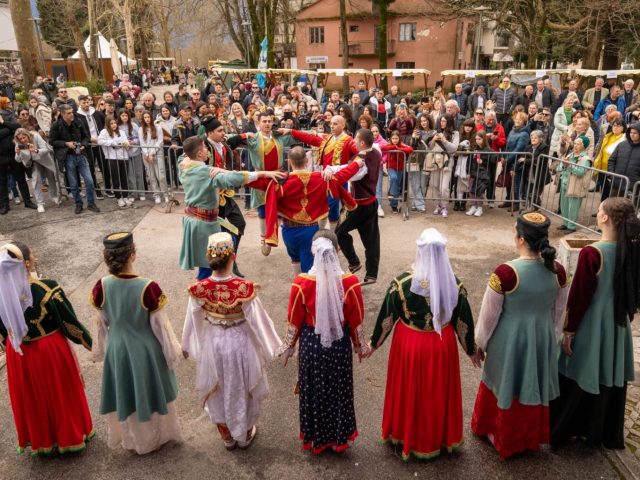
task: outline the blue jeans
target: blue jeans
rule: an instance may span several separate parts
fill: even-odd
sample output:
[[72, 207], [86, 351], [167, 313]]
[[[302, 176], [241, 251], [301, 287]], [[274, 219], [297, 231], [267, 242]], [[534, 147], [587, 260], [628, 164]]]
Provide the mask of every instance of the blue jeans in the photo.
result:
[[83, 155], [67, 154], [65, 162], [67, 179], [69, 188], [73, 194], [76, 205], [82, 206], [83, 204], [79, 189], [79, 185], [78, 170], [84, 181], [87, 192], [87, 201], [89, 206], [95, 205], [94, 188], [94, 184], [91, 175], [87, 158]]
[[384, 176], [382, 168], [380, 168], [378, 179], [377, 181], [376, 192], [377, 203], [378, 207], [382, 207], [382, 188], [383, 178]]
[[398, 204], [398, 198], [400, 198], [402, 191], [402, 187], [404, 179], [404, 171], [388, 168], [389, 182], [389, 195], [394, 198], [389, 201], [391, 208], [397, 208]]
[[289, 227], [282, 224], [282, 234], [284, 242], [286, 246], [287, 252], [293, 263], [300, 263], [301, 272], [306, 274], [313, 265], [314, 258], [311, 250], [312, 240], [314, 235], [319, 229], [318, 225], [308, 226], [303, 226]]

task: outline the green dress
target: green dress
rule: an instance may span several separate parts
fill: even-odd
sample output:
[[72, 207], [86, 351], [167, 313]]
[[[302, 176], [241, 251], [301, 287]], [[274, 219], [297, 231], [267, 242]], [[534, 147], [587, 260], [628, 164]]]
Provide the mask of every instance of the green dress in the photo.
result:
[[[219, 203], [219, 188], [229, 189], [239, 187], [248, 182], [248, 172], [228, 172], [220, 173], [213, 178], [209, 177], [212, 167], [200, 163], [184, 169], [180, 168], [179, 178], [184, 187], [185, 205], [209, 210], [218, 209]], [[212, 222], [201, 220], [184, 215], [183, 220], [183, 236], [179, 262], [182, 269], [191, 270], [196, 267], [209, 268], [206, 258], [207, 242], [210, 235], [220, 232], [220, 219]]]
[[596, 242], [590, 246], [599, 250], [601, 257], [601, 266], [598, 275], [597, 289], [573, 339], [571, 346], [573, 353], [570, 357], [561, 352], [559, 363], [559, 372], [577, 383], [582, 390], [591, 394], [600, 394], [600, 385], [608, 387], [622, 387], [628, 382], [634, 380], [634, 358], [632, 337], [630, 323], [628, 318], [625, 326], [620, 326], [613, 320], [614, 304], [614, 275], [616, 251], [616, 244], [611, 242]]
[[483, 371], [482, 381], [495, 396], [499, 408], [505, 410], [510, 408], [514, 397], [523, 405], [541, 405], [548, 406], [550, 401], [559, 395], [557, 360], [558, 356], [558, 346], [556, 340], [552, 312], [560, 288], [557, 275], [546, 268], [541, 260], [516, 259], [507, 263], [517, 274], [517, 285], [509, 292], [505, 292], [502, 313], [486, 348], [486, 360]]
[[582, 151], [577, 158], [573, 152], [569, 156], [570, 164], [560, 163], [558, 167], [560, 174], [560, 180], [561, 184], [560, 193], [560, 205], [562, 214], [566, 219], [564, 223], [568, 230], [576, 230], [576, 222], [579, 216], [581, 205], [584, 197], [568, 196], [566, 195], [568, 188], [570, 179], [572, 175], [581, 178], [585, 175], [589, 175], [591, 171], [586, 168], [591, 166], [591, 161], [586, 151]]
[[161, 345], [155, 336], [150, 324], [150, 313], [143, 304], [144, 291], [152, 281], [143, 277], [123, 278], [111, 275], [102, 279], [102, 305], [95, 305], [104, 311], [109, 323], [108, 340], [104, 362], [100, 413], [104, 415], [113, 412], [117, 412], [118, 421], [123, 422], [135, 412], [138, 423], [150, 421], [153, 413], [168, 415], [168, 403], [175, 401], [178, 391], [175, 375], [169, 368], [165, 359]]

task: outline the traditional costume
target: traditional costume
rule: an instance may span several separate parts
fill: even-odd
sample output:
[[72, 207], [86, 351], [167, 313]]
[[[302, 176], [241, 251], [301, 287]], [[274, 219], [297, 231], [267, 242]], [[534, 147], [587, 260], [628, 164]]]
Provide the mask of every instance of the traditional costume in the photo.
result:
[[301, 274], [294, 279], [291, 290], [288, 309], [288, 323], [285, 341], [279, 351], [280, 355], [292, 356], [297, 341], [300, 339], [298, 383], [299, 392], [300, 438], [303, 443], [303, 449], [319, 453], [328, 448], [338, 451], [346, 450], [358, 434], [353, 399], [352, 358], [352, 343], [359, 354], [364, 355], [368, 350], [363, 335], [364, 308], [362, 295], [357, 277], [350, 274], [344, 275], [340, 267], [336, 251], [329, 239], [321, 237], [313, 241], [314, 265], [308, 274]]
[[[106, 416], [109, 448], [115, 448], [120, 445], [125, 449], [141, 454], [152, 452], [171, 440], [182, 441], [175, 403], [178, 391], [174, 370], [179, 360], [179, 345], [170, 323], [163, 309], [167, 302], [166, 297], [156, 282], [133, 274], [120, 274], [105, 276], [97, 282], [92, 291], [89, 302], [98, 310], [98, 339], [95, 360], [104, 360], [100, 413]], [[106, 249], [122, 248], [133, 244], [133, 236], [129, 233], [115, 233], [106, 237], [103, 242]]]
[[221, 226], [233, 228], [230, 223], [219, 220], [220, 198], [219, 189], [231, 189], [257, 179], [257, 173], [239, 172], [227, 172], [219, 173], [212, 179], [210, 175], [212, 169], [203, 162], [191, 160], [185, 165], [183, 156], [179, 161], [180, 182], [183, 184], [185, 193], [185, 215], [183, 219], [183, 237], [179, 263], [182, 269], [189, 270], [199, 266], [198, 279], [207, 278], [211, 272], [206, 257], [206, 251], [207, 241], [209, 236], [220, 231]]
[[20, 453], [30, 446], [32, 455], [84, 451], [87, 441], [94, 436], [92, 421], [87, 403], [78, 361], [68, 341], [73, 342], [91, 350], [92, 340], [88, 332], [78, 320], [72, 306], [61, 287], [54, 280], [39, 280], [28, 276], [22, 253], [18, 247], [11, 243], [0, 248], [0, 336], [6, 345], [6, 360], [9, 395], [17, 434], [17, 448]]
[[379, 231], [377, 209], [376, 188], [382, 162], [382, 157], [379, 150], [371, 148], [357, 154], [364, 159], [364, 165], [358, 174], [350, 181], [350, 192], [359, 207], [347, 213], [346, 218], [335, 228], [340, 248], [348, 261], [350, 271], [354, 273], [361, 269], [360, 260], [354, 249], [352, 237], [349, 232], [357, 229], [365, 249], [365, 283], [375, 282], [377, 278], [380, 256], [380, 235]]
[[282, 184], [268, 179], [259, 179], [248, 186], [266, 191], [266, 244], [273, 246], [278, 246], [278, 217], [281, 221], [283, 238], [292, 263], [298, 267], [296, 273], [306, 273], [313, 265], [313, 256], [311, 252], [311, 245], [313, 237], [319, 228], [318, 222], [328, 216], [327, 192], [331, 192], [332, 197], [340, 199], [349, 211], [357, 207], [352, 197], [341, 185], [358, 172], [359, 164], [355, 163], [335, 174], [331, 181], [326, 182], [320, 172], [292, 171], [288, 177]]
[[460, 373], [456, 336], [467, 355], [475, 355], [474, 324], [465, 288], [455, 277], [446, 252], [446, 240], [436, 229], [426, 229], [417, 241], [418, 249], [413, 270], [401, 274], [392, 281], [384, 299], [370, 342], [374, 348], [379, 348], [396, 325], [389, 357], [382, 426], [382, 438], [384, 442], [401, 443], [403, 459], [407, 460], [412, 455], [418, 458], [430, 458], [440, 455], [442, 448], [450, 452], [463, 443], [463, 420]]
[[[571, 346], [573, 354], [569, 357], [562, 350], [559, 361], [560, 385], [560, 397], [552, 403], [551, 416], [552, 444], [556, 446], [568, 440], [571, 435], [585, 437], [588, 445], [613, 449], [624, 449], [624, 423], [627, 383], [634, 380], [634, 357], [629, 314], [615, 315], [616, 290], [625, 288], [615, 282], [617, 245], [613, 242], [600, 242], [584, 247], [581, 251], [569, 294], [564, 331], [568, 334], [574, 334]], [[635, 265], [635, 276], [637, 279], [640, 260], [636, 254], [623, 259]], [[623, 282], [634, 283], [632, 279], [626, 278]]]
[[[561, 264], [555, 262], [556, 274], [546, 268], [541, 258], [519, 258], [497, 267], [490, 277], [476, 327], [476, 343], [487, 355], [472, 418], [471, 427], [475, 435], [488, 436], [502, 459], [526, 450], [538, 451], [540, 445], [549, 443], [549, 402], [559, 395], [557, 362], [558, 352], [557, 339], [561, 329], [568, 288], [567, 276]], [[547, 232], [550, 221], [540, 213], [528, 213], [517, 217], [520, 228]]]
[[[358, 151], [353, 138], [344, 132], [337, 136], [326, 134], [322, 136], [297, 130], [291, 130], [291, 136], [296, 140], [318, 148], [319, 152], [318, 156], [321, 167], [325, 168], [331, 166], [346, 165], [349, 161]], [[340, 203], [338, 198], [331, 196], [329, 198], [329, 222], [338, 222], [340, 215]]]
[[[274, 355], [281, 343], [271, 320], [257, 295], [257, 284], [230, 276], [218, 277], [214, 271], [212, 276], [189, 287], [190, 294], [182, 340], [182, 349], [197, 361], [196, 386], [202, 407], [216, 425], [228, 449], [235, 448], [236, 444], [242, 448], [249, 445], [255, 435], [255, 426], [260, 414], [261, 404], [269, 392], [266, 374], [266, 364]], [[225, 256], [233, 253], [233, 243], [229, 233], [222, 232], [210, 236], [208, 249], [210, 257]]]

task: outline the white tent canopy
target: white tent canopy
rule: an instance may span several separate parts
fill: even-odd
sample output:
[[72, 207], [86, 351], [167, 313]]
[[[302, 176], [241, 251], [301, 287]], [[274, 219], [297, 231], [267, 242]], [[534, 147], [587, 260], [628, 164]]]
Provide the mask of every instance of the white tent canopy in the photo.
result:
[[[112, 46], [106, 38], [99, 33], [97, 35], [98, 42], [96, 46], [99, 59], [113, 59], [112, 54]], [[125, 55], [116, 50], [117, 58], [123, 65], [132, 65], [136, 63], [135, 59], [130, 59]], [[90, 55], [91, 46], [90, 37], [88, 37], [84, 42], [84, 48], [88, 55]], [[75, 59], [80, 59], [80, 52], [76, 51], [70, 58]]]

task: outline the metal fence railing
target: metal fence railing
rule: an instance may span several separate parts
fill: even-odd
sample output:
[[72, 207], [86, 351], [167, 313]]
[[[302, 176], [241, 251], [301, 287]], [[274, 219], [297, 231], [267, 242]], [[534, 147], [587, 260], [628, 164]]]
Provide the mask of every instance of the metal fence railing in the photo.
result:
[[634, 186], [632, 194], [632, 200], [639, 219], [640, 217], [640, 181], [637, 181], [634, 185]]

